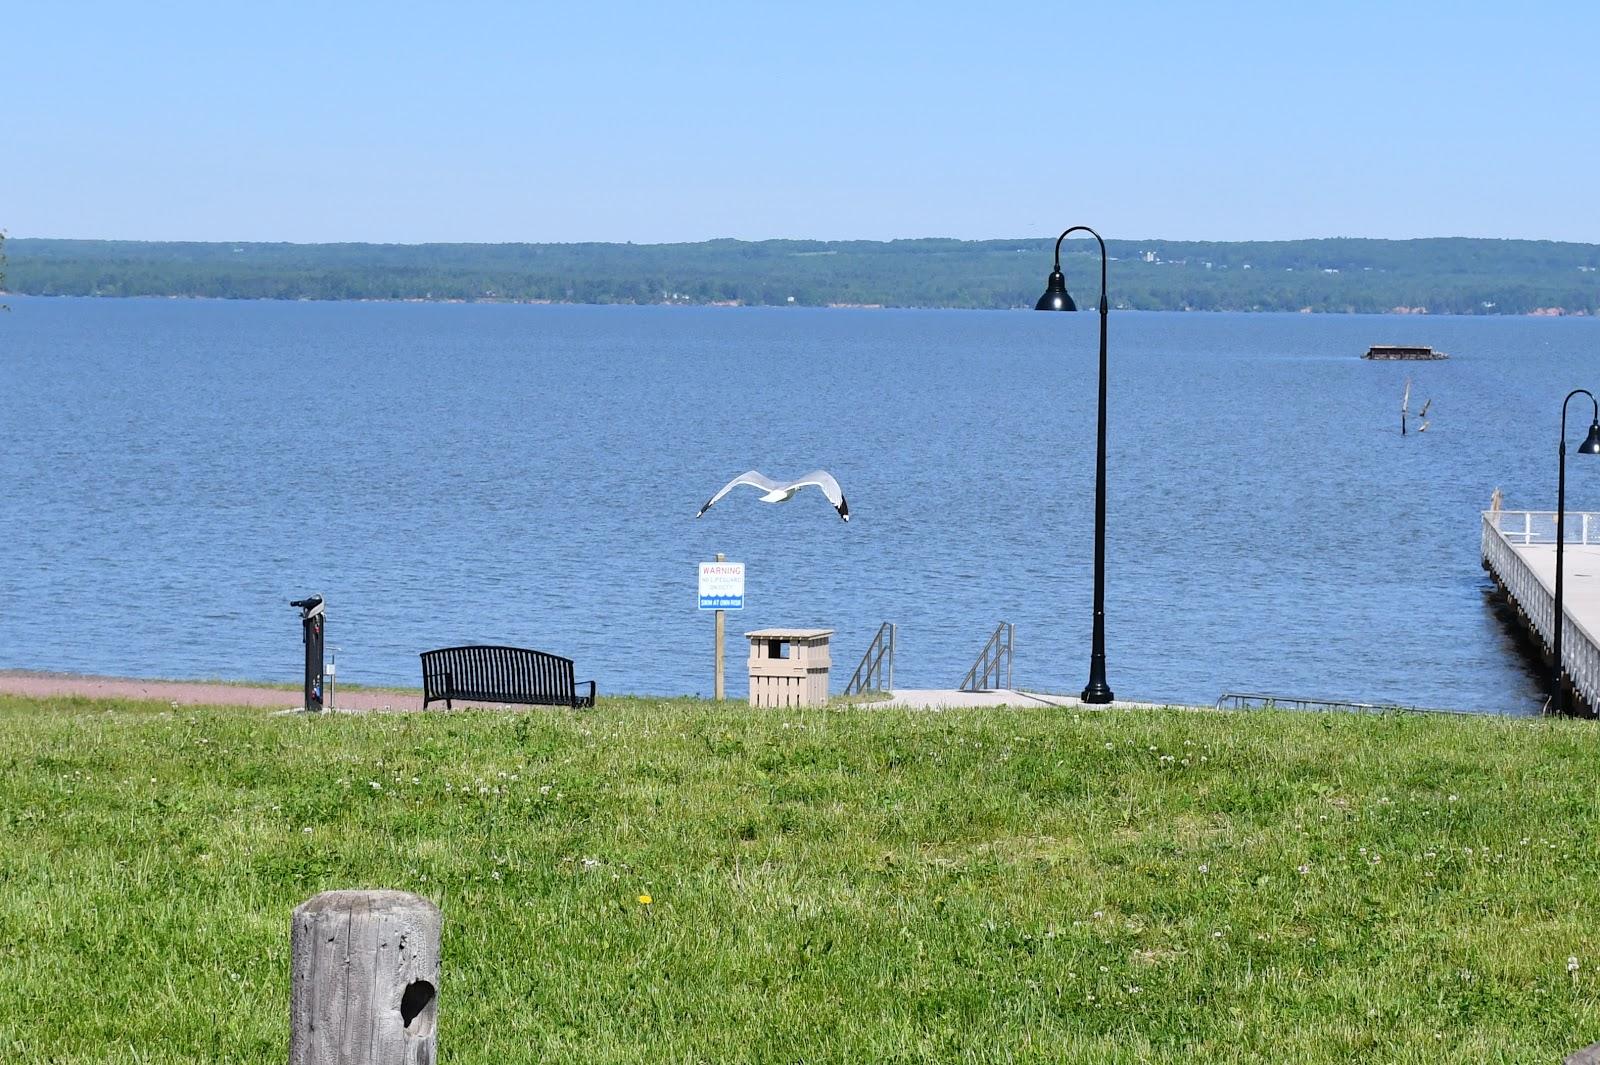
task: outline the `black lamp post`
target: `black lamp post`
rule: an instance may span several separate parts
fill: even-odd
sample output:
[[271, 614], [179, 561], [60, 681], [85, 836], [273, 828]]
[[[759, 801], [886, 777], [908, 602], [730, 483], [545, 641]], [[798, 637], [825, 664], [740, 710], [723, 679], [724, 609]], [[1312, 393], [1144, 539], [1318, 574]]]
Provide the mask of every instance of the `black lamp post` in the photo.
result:
[[1552, 711], [1563, 714], [1565, 707], [1562, 654], [1563, 612], [1563, 564], [1565, 496], [1566, 424], [1567, 406], [1573, 396], [1581, 394], [1589, 397], [1594, 408], [1591, 427], [1585, 440], [1578, 449], [1580, 454], [1600, 455], [1600, 404], [1591, 393], [1583, 389], [1576, 389], [1569, 393], [1564, 400], [1562, 410], [1557, 514], [1553, 646]]
[[1083, 703], [1108, 704], [1115, 698], [1106, 681], [1104, 634], [1104, 585], [1106, 486], [1107, 337], [1106, 252], [1104, 243], [1098, 233], [1086, 226], [1074, 226], [1064, 231], [1056, 241], [1053, 270], [1048, 279], [1046, 291], [1036, 304], [1035, 310], [1076, 311], [1077, 307], [1068, 293], [1060, 263], [1061, 242], [1073, 232], [1084, 232], [1094, 236], [1099, 246], [1101, 261], [1101, 291], [1099, 305], [1099, 379], [1095, 529], [1093, 631], [1089, 681], [1081, 696]]

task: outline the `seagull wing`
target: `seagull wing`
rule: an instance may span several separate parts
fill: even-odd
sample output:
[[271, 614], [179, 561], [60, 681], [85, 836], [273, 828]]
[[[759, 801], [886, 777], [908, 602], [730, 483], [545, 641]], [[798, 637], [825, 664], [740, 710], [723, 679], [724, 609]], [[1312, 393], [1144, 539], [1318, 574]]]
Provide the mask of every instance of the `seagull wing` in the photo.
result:
[[820, 488], [839, 514], [842, 520], [849, 521], [849, 508], [837, 480], [825, 470], [816, 470], [797, 478], [785, 487], [792, 489], [808, 486], [815, 486]]
[[780, 483], [769, 478], [759, 471], [750, 470], [732, 479], [713, 495], [700, 509], [696, 514], [697, 518], [704, 514], [708, 509], [736, 487], [740, 485], [750, 485], [768, 492], [783, 487]]

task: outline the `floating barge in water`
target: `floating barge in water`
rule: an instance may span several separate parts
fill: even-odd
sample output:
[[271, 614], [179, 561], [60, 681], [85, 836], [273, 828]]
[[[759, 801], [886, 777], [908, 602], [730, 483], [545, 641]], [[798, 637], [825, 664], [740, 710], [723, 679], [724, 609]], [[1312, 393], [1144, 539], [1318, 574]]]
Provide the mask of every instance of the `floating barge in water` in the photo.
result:
[[1430, 346], [1372, 345], [1362, 357], [1366, 359], [1379, 360], [1441, 360], [1449, 358], [1446, 353], [1434, 351]]

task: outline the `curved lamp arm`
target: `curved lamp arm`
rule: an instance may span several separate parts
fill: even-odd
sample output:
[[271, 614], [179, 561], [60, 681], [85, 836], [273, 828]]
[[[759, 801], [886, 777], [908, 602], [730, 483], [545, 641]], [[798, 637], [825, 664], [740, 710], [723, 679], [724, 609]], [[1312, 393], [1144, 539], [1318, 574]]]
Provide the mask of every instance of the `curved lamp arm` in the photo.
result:
[[1566, 442], [1566, 421], [1568, 404], [1573, 397], [1580, 394], [1587, 396], [1594, 406], [1594, 412], [1592, 423], [1600, 424], [1600, 401], [1596, 401], [1594, 395], [1585, 389], [1575, 389], [1566, 396], [1563, 402], [1561, 428], [1561, 446], [1564, 453]]
[[1107, 255], [1104, 241], [1097, 232], [1089, 227], [1080, 225], [1071, 227], [1061, 233], [1056, 242], [1054, 254], [1054, 273], [1061, 274], [1060, 261], [1060, 247], [1065, 238], [1075, 232], [1086, 232], [1095, 238], [1099, 247], [1101, 259], [1101, 289], [1100, 310], [1104, 313], [1108, 308], [1106, 295], [1107, 287]]

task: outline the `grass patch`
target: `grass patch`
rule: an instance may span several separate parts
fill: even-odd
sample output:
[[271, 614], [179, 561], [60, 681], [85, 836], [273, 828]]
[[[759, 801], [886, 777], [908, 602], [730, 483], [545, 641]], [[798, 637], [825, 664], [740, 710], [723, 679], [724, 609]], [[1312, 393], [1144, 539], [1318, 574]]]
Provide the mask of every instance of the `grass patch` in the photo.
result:
[[0, 1058], [19, 1061], [260, 1062], [286, 1053], [289, 909], [321, 889], [385, 886], [425, 893], [445, 911], [439, 1042], [445, 1063], [699, 1061], [1547, 1062], [1600, 1036], [1600, 778], [1592, 723], [1425, 717], [1164, 712], [763, 710], [686, 700], [605, 700], [597, 710], [306, 717], [158, 704], [0, 698]]

